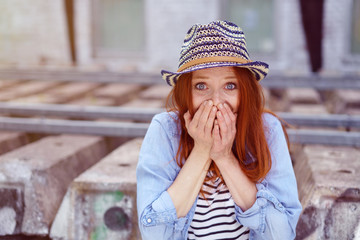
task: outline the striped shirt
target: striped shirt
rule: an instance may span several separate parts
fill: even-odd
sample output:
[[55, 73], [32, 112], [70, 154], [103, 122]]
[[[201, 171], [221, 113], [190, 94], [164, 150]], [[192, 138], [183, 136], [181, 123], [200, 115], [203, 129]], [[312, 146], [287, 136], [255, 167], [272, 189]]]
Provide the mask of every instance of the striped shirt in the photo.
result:
[[188, 239], [205, 239], [209, 240], [214, 239], [226, 239], [249, 240], [249, 228], [245, 227], [235, 220], [235, 211], [234, 202], [228, 189], [223, 183], [222, 185], [220, 178], [216, 178], [215, 182], [205, 182], [203, 187], [205, 198], [201, 195], [199, 196], [196, 207], [194, 217], [190, 225], [188, 232]]

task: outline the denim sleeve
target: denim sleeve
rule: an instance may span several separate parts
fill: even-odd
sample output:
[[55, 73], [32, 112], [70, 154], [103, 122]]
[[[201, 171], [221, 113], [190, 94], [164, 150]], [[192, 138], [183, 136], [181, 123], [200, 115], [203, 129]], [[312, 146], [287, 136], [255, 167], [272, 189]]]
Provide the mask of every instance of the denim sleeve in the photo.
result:
[[302, 209], [301, 205], [298, 198], [297, 185], [287, 145], [280, 121], [271, 115], [267, 115], [265, 119], [267, 120], [268, 130], [267, 139], [272, 159], [272, 166], [270, 171], [262, 182], [256, 185], [258, 191], [256, 196], [256, 200], [252, 207], [244, 212], [239, 206], [235, 206], [237, 220], [242, 224], [248, 227], [252, 230], [250, 234], [250, 239], [294, 239], [296, 234], [296, 227], [298, 219]]
[[185, 222], [184, 218], [177, 218], [176, 210], [170, 197], [167, 191], [168, 187], [172, 184], [178, 173], [177, 165], [174, 160], [176, 155], [177, 149], [175, 149], [176, 143], [174, 144], [176, 137], [171, 133], [176, 131], [169, 126], [169, 122], [162, 113], [161, 117], [155, 116], [149, 127], [141, 148], [139, 156], [139, 160], [137, 168], [137, 202], [138, 220], [140, 231], [142, 235], [142, 239], [167, 239], [175, 235], [175, 232], [183, 229]]

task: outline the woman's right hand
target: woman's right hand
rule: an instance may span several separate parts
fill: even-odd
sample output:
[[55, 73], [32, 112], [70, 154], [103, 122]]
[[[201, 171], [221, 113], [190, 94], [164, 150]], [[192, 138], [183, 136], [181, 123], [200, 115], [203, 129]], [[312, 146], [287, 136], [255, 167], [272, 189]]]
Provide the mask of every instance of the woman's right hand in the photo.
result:
[[216, 115], [217, 109], [213, 104], [212, 100], [207, 100], [202, 103], [192, 118], [188, 110], [184, 115], [185, 125], [189, 134], [194, 140], [194, 148], [198, 148], [204, 151], [210, 152], [213, 143], [213, 139], [212, 132]]

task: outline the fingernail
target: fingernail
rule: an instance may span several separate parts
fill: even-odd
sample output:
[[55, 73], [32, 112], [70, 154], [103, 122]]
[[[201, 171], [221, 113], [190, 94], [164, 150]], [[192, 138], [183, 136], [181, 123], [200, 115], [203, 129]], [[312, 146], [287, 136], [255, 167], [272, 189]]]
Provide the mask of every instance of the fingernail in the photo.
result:
[[212, 111], [214, 112], [218, 109], [215, 107], [216, 106], [212, 107]]
[[221, 102], [219, 105], [219, 108], [223, 108], [223, 104]]
[[212, 100], [209, 100], [208, 103], [209, 106], [212, 106], [213, 104]]

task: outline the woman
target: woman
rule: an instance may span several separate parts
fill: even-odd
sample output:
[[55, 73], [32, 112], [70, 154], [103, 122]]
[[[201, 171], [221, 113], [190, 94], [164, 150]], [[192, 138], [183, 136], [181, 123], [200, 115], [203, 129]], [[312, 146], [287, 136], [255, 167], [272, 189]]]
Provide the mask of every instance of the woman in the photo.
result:
[[222, 21], [216, 21], [205, 25], [195, 25], [188, 31], [181, 50], [179, 68], [177, 72], [162, 71], [162, 76], [173, 88], [168, 98], [172, 105], [168, 112], [156, 115], [151, 123], [141, 148], [137, 170], [137, 198], [139, 226], [143, 239], [270, 239], [285, 240], [294, 238], [296, 225], [301, 211], [301, 206], [298, 199], [297, 188], [286, 139], [281, 123], [274, 115], [264, 110], [263, 97], [259, 83], [268, 73], [268, 64], [257, 61], [251, 61], [246, 49], [245, 37], [241, 29], [233, 23]]

